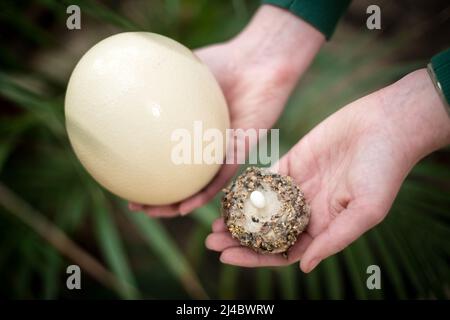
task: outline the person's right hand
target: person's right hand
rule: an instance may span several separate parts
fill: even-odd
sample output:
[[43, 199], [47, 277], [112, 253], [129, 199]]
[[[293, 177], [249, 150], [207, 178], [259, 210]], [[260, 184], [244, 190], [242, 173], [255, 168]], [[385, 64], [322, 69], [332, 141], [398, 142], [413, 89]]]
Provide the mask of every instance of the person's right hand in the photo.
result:
[[[276, 7], [264, 5], [259, 10], [252, 21], [246, 29], [234, 39], [226, 43], [206, 47], [195, 51], [196, 55], [210, 68], [218, 81], [226, 98], [229, 109], [231, 129], [267, 129], [271, 128], [280, 115], [289, 96], [299, 77], [306, 69], [313, 59], [324, 41], [324, 37], [321, 33], [305, 22], [287, 11]], [[131, 203], [129, 207], [134, 211], [144, 211], [149, 215], [155, 217], [159, 216], [168, 217], [180, 214], [186, 214], [201, 206], [214, 197], [217, 192], [232, 178], [238, 168], [238, 164], [224, 164], [211, 183], [198, 193], [179, 203], [166, 206], [149, 206]]]
[[450, 119], [425, 69], [422, 69], [411, 74], [389, 87], [362, 98], [343, 108], [322, 122], [295, 145], [280, 161], [278, 171], [282, 174], [291, 176], [302, 188], [311, 207], [311, 219], [307, 229], [288, 253], [288, 260], [280, 255], [263, 255], [241, 246], [226, 229], [223, 219], [219, 219], [212, 225], [213, 233], [207, 237], [206, 246], [213, 250], [221, 252], [220, 261], [230, 264], [249, 267], [285, 265], [301, 260], [300, 268], [305, 272], [310, 272], [323, 259], [342, 250], [369, 229], [383, 220], [391, 206], [404, 179], [414, 164], [427, 154], [450, 143]]

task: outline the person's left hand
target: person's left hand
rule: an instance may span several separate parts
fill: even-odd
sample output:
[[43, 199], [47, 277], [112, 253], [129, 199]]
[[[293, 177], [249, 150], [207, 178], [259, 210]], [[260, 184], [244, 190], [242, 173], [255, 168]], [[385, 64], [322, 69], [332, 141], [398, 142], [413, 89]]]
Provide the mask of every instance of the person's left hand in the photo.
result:
[[450, 142], [450, 120], [425, 70], [419, 70], [391, 86], [356, 101], [338, 111], [321, 123], [302, 139], [279, 161], [279, 173], [290, 176], [300, 185], [311, 208], [311, 219], [307, 229], [288, 253], [287, 259], [279, 255], [262, 255], [240, 245], [237, 240], [232, 238], [221, 218], [215, 221], [212, 227], [213, 233], [207, 237], [206, 246], [210, 249], [221, 252], [220, 261], [230, 264], [249, 267], [286, 265], [301, 260], [300, 268], [305, 272], [310, 272], [322, 260], [342, 250], [369, 229], [384, 219], [404, 179], [414, 164], [426, 154]]

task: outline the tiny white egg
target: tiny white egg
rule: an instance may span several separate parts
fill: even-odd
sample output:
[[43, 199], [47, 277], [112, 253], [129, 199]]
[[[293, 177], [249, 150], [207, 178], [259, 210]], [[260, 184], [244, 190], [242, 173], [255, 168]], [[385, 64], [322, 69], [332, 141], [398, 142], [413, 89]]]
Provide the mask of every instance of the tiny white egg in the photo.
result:
[[262, 192], [256, 190], [252, 192], [250, 196], [250, 200], [253, 206], [259, 209], [265, 208], [266, 202], [265, 198]]

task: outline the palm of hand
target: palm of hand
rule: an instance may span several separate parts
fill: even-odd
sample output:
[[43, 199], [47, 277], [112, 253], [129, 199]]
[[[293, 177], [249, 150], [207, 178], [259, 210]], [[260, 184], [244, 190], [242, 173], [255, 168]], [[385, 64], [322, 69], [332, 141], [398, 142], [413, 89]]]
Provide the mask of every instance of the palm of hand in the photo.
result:
[[[204, 48], [196, 51], [196, 55], [209, 67], [218, 81], [225, 96], [228, 104], [230, 116], [230, 124], [231, 128], [240, 128], [244, 129], [255, 128], [271, 128], [281, 113], [284, 105], [292, 88], [291, 83], [287, 83], [284, 75], [280, 72], [276, 66], [246, 63], [236, 56], [238, 54], [232, 46], [222, 44]], [[238, 60], [240, 62], [229, 62]]]
[[207, 245], [210, 249], [222, 251], [221, 260], [226, 263], [250, 267], [259, 266], [273, 266], [290, 264], [301, 259], [301, 269], [308, 273], [323, 259], [343, 249], [366, 231], [381, 221], [386, 215], [403, 180], [411, 165], [403, 154], [397, 151], [398, 135], [388, 122], [383, 121], [383, 114], [376, 95], [370, 95], [344, 108], [324, 121], [306, 136], [280, 160], [278, 171], [282, 174], [291, 175], [301, 187], [310, 203], [312, 215], [307, 231], [301, 235], [298, 242], [289, 250], [287, 260], [279, 255], [261, 255], [239, 245], [226, 230], [222, 219], [217, 220], [213, 226], [213, 233], [207, 238]]

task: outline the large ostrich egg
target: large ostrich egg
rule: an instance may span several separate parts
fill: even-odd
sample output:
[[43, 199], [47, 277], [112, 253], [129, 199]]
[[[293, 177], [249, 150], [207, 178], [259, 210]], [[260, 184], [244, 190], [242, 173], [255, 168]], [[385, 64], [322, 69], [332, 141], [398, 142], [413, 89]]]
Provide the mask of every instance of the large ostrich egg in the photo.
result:
[[104, 187], [120, 197], [135, 202], [152, 205], [162, 205], [178, 202], [198, 192], [210, 182], [220, 167], [220, 163], [190, 162], [178, 163], [173, 161], [173, 149], [177, 143], [172, 136], [175, 130], [181, 129], [189, 135], [184, 141], [202, 144], [201, 137], [194, 127], [201, 122], [201, 130], [214, 129], [224, 137], [229, 124], [228, 110], [222, 92], [210, 70], [187, 48], [173, 40], [157, 34], [142, 32], [129, 32], [112, 36], [96, 44], [81, 58], [70, 77], [65, 99], [65, 113], [68, 135], [75, 153], [88, 172]]

